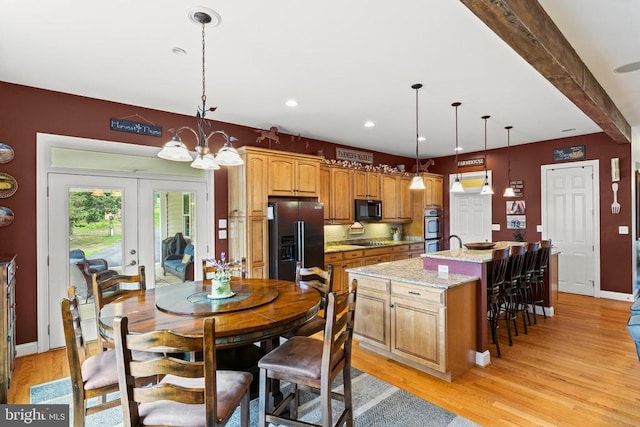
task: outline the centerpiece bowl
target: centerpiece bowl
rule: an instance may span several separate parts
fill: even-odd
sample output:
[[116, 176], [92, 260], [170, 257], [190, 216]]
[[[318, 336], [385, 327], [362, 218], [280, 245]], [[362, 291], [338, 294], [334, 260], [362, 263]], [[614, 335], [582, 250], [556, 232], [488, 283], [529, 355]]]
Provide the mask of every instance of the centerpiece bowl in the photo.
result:
[[484, 250], [493, 248], [496, 244], [495, 242], [473, 242], [471, 243], [465, 243], [464, 245], [467, 249], [474, 250]]

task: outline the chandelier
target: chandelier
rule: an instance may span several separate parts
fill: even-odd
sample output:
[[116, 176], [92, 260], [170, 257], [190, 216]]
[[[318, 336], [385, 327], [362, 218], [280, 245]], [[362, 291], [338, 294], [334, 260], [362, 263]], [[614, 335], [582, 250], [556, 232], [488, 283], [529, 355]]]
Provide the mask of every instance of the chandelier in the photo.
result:
[[[171, 140], [164, 145], [158, 154], [160, 158], [173, 161], [192, 162], [191, 167], [208, 170], [216, 170], [223, 166], [238, 166], [244, 163], [237, 151], [233, 148], [232, 143], [238, 139], [228, 135], [222, 130], [210, 131], [211, 124], [205, 117], [207, 111], [215, 111], [216, 107], [206, 108], [205, 51], [205, 25], [210, 24], [217, 26], [221, 20], [220, 16], [213, 10], [197, 10], [189, 14], [191, 20], [202, 26], [202, 86], [201, 105], [196, 113], [197, 131], [188, 126], [168, 130], [174, 134]], [[187, 147], [180, 138], [180, 133], [186, 130], [192, 132], [196, 139], [196, 158], [193, 159]], [[221, 135], [224, 140], [224, 144], [215, 156], [210, 152], [209, 141], [215, 135]]]

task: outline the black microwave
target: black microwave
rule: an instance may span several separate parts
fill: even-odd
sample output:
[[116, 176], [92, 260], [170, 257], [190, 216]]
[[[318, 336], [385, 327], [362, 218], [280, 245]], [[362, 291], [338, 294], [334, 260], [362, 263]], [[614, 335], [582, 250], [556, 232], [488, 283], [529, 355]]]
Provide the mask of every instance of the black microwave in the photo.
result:
[[379, 200], [367, 200], [355, 199], [355, 217], [356, 221], [377, 221], [382, 219], [382, 202]]

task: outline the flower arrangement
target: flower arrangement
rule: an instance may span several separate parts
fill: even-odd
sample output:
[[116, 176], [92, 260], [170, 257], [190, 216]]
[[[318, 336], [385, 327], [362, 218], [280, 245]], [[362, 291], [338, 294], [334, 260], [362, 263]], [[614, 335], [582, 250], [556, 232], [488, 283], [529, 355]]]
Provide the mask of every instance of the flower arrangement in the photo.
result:
[[220, 260], [212, 259], [205, 259], [207, 266], [213, 267], [214, 271], [211, 273], [207, 272], [207, 279], [222, 281], [226, 281], [230, 280], [232, 272], [241, 271], [242, 267], [240, 260], [227, 261], [225, 252], [221, 252]]

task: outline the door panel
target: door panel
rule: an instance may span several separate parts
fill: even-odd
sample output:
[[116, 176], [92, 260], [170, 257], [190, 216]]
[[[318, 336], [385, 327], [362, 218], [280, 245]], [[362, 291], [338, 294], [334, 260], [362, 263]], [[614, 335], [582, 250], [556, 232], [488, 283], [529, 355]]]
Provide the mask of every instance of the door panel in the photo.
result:
[[558, 291], [594, 296], [595, 292], [594, 249], [593, 166], [576, 166], [568, 167], [551, 168], [546, 170], [546, 221], [544, 227], [546, 238], [550, 238], [555, 249], [559, 251], [558, 284]]

